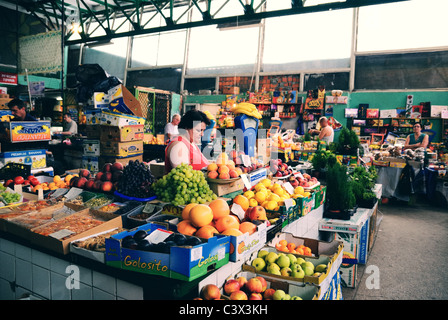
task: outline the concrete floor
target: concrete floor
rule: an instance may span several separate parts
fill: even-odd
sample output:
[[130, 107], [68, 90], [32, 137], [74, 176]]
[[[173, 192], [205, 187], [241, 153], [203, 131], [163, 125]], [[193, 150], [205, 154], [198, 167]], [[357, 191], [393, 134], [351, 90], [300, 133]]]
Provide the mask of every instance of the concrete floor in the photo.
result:
[[[448, 263], [448, 208], [436, 207], [423, 200], [412, 206], [402, 202], [398, 202], [380, 205], [379, 210], [383, 215], [374, 245], [367, 260], [367, 264], [358, 268], [356, 288], [342, 288], [343, 300], [448, 300], [448, 278], [446, 270]], [[379, 289], [367, 288], [376, 283], [380, 284]], [[374, 273], [379, 275], [377, 282], [372, 281]], [[373, 273], [371, 271], [379, 270]]]

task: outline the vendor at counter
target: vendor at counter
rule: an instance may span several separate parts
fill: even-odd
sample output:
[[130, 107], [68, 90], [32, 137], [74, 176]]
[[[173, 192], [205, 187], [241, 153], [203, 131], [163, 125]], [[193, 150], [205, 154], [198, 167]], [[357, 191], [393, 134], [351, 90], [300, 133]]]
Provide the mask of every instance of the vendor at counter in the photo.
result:
[[172, 139], [165, 149], [165, 173], [169, 173], [172, 169], [183, 163], [191, 164], [194, 170], [199, 170], [208, 165], [208, 161], [198, 146], [201, 144], [201, 140], [207, 125], [211, 124], [206, 114], [198, 110], [190, 110], [183, 115], [178, 125], [179, 135]]
[[420, 133], [422, 128], [420, 123], [415, 123], [413, 127], [413, 131], [414, 133], [407, 136], [404, 147], [403, 148], [404, 150], [409, 149], [413, 149], [422, 148], [426, 149], [429, 143], [429, 138], [427, 134]]
[[70, 114], [69, 113], [65, 113], [63, 118], [65, 123], [64, 124], [64, 131], [60, 132], [54, 132], [54, 134], [69, 135], [69, 136], [76, 135], [78, 132], [78, 127], [76, 122], [72, 119]]
[[30, 115], [26, 110], [24, 101], [23, 101], [19, 99], [14, 99], [10, 101], [9, 101], [7, 105], [11, 112], [14, 117], [11, 121], [37, 121], [37, 119]]
[[334, 132], [333, 128], [329, 125], [328, 120], [326, 117], [321, 117], [318, 122], [320, 126], [320, 130], [313, 129], [309, 130], [309, 134], [312, 135], [318, 135], [318, 137], [321, 141], [325, 141], [327, 145], [328, 145], [333, 142], [334, 138]]

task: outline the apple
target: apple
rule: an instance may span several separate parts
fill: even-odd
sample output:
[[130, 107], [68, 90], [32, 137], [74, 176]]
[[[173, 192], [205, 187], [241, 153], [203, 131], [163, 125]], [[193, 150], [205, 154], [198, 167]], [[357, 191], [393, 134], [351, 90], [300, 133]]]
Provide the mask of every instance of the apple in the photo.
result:
[[290, 261], [289, 257], [285, 255], [281, 255], [276, 261], [277, 265], [281, 268], [285, 268], [290, 266]]
[[305, 269], [303, 268], [307, 267], [313, 270], [314, 272], [314, 268], [315, 268], [312, 262], [308, 261], [305, 261], [305, 262], [301, 264], [302, 269]]
[[277, 275], [281, 275], [280, 268], [275, 264], [276, 263], [269, 265], [267, 269], [267, 272], [271, 274]]
[[295, 264], [297, 261], [297, 257], [290, 253], [288, 253], [287, 256], [289, 258], [290, 262], [291, 265]]
[[32, 181], [30, 180], [37, 178], [33, 175], [31, 175], [27, 177], [27, 180]]
[[118, 162], [116, 162], [112, 164], [111, 171], [114, 172], [119, 171], [123, 171], [124, 167], [122, 163]]
[[305, 273], [301, 267], [299, 268], [298, 268], [292, 271], [291, 274], [292, 277], [295, 278], [301, 279], [304, 278], [305, 274]]
[[111, 181], [112, 179], [112, 173], [109, 171], [105, 172], [104, 173], [101, 177], [101, 180], [104, 181]]
[[101, 191], [106, 192], [110, 192], [112, 191], [114, 187], [112, 182], [110, 181], [104, 181], [101, 186]]
[[241, 289], [244, 289], [246, 284], [248, 280], [244, 277], [242, 276], [238, 276], [240, 277], [236, 278], [236, 282], [237, 280], [239, 284]]
[[90, 179], [85, 183], [84, 188], [87, 190], [93, 190], [93, 186], [95, 182], [95, 180], [94, 179]]
[[305, 274], [305, 275], [310, 276], [312, 276], [314, 273], [314, 268], [311, 268], [307, 266], [303, 268], [302, 268]]
[[282, 300], [290, 300], [291, 298], [292, 297], [288, 294], [285, 294], [285, 295]]
[[4, 182], [4, 187], [8, 187], [9, 185], [14, 184], [14, 180], [10, 179]]
[[19, 176], [18, 176], [14, 178], [14, 184], [17, 185], [23, 184], [25, 180], [23, 177]]
[[255, 277], [258, 279], [259, 279], [262, 284], [262, 292], [264, 292], [267, 288], [267, 281], [265, 280], [266, 279], [260, 276]]
[[274, 252], [268, 252], [270, 253], [266, 256], [265, 261], [269, 263], [274, 263], [278, 259], [278, 255]]
[[287, 267], [285, 267], [281, 269], [280, 272], [282, 276], [287, 277], [291, 276], [292, 271], [291, 268]]
[[249, 300], [263, 300], [263, 296], [259, 293], [251, 293], [248, 299]]
[[229, 298], [231, 299], [229, 300], [248, 300], [248, 298], [245, 292], [244, 292], [240, 290], [232, 293]]
[[212, 300], [219, 299], [221, 298], [221, 294], [220, 290], [216, 285], [212, 284], [207, 284], [209, 285], [205, 285], [201, 290], [201, 297], [205, 300]]
[[284, 291], [280, 289], [278, 291], [277, 289], [273, 295], [273, 300], [283, 300], [286, 295], [285, 291]]
[[[100, 191], [102, 187], [103, 181], [99, 180], [97, 180], [94, 182], [93, 189], [93, 190], [98, 191]], [[74, 179], [73, 177], [72, 179]]]
[[263, 284], [262, 283], [259, 279], [255, 277], [248, 280], [247, 284], [246, 282], [246, 287], [249, 292], [261, 293], [263, 288]]
[[30, 179], [30, 184], [33, 186], [39, 185], [40, 183], [40, 182], [37, 178], [34, 178]]
[[103, 172], [111, 172], [112, 164], [110, 163], [105, 163], [102, 169]]
[[269, 253], [267, 250], [260, 250], [257, 255], [257, 257], [264, 259]]
[[118, 182], [123, 174], [123, 171], [119, 170], [115, 171], [113, 171], [112, 176], [112, 182]]
[[261, 258], [256, 258], [252, 261], [252, 265], [257, 271], [261, 271], [265, 268], [266, 264], [265, 260], [264, 260]]
[[240, 284], [237, 280], [233, 279], [229, 279], [231, 280], [227, 280], [224, 286], [224, 292], [228, 295], [229, 295], [234, 292], [240, 290]]
[[297, 296], [292, 296], [290, 300], [303, 300], [301, 297]]
[[104, 173], [100, 171], [101, 172], [98, 172], [95, 176], [95, 180], [101, 180], [103, 175], [104, 175]]
[[91, 178], [90, 177], [90, 171], [86, 169], [81, 169], [79, 172], [79, 177], [83, 177], [87, 179]]
[[266, 300], [272, 300], [273, 298], [273, 296], [276, 290], [272, 288], [268, 288], [270, 289], [266, 289], [263, 295], [263, 298]]

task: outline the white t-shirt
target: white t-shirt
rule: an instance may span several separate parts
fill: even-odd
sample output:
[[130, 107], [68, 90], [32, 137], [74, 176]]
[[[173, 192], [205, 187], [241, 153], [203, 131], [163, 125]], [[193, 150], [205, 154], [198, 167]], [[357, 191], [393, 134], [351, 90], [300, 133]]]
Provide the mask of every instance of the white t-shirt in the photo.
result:
[[169, 140], [168, 134], [172, 135], [171, 136], [171, 138], [179, 134], [178, 130], [178, 126], [176, 125], [174, 125], [170, 122], [165, 125], [164, 132], [164, 137], [165, 141]]

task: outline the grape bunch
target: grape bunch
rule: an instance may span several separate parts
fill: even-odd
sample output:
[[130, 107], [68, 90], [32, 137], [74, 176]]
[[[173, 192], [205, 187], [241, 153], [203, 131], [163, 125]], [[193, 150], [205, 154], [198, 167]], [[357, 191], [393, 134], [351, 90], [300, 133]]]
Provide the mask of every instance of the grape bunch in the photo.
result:
[[13, 203], [17, 202], [21, 199], [21, 195], [19, 193], [11, 192], [2, 192], [1, 191], [0, 196], [7, 205]]
[[182, 164], [173, 169], [167, 174], [153, 184], [153, 188], [159, 200], [172, 203], [174, 205], [185, 205], [191, 203], [202, 203], [209, 202], [217, 198], [217, 196], [210, 188], [206, 180], [203, 172], [193, 169], [191, 165]]
[[117, 187], [117, 191], [122, 194], [139, 198], [147, 198], [155, 195], [151, 187], [155, 179], [148, 165], [144, 163], [137, 160], [133, 161], [132, 160], [124, 167], [123, 172], [118, 182]]

